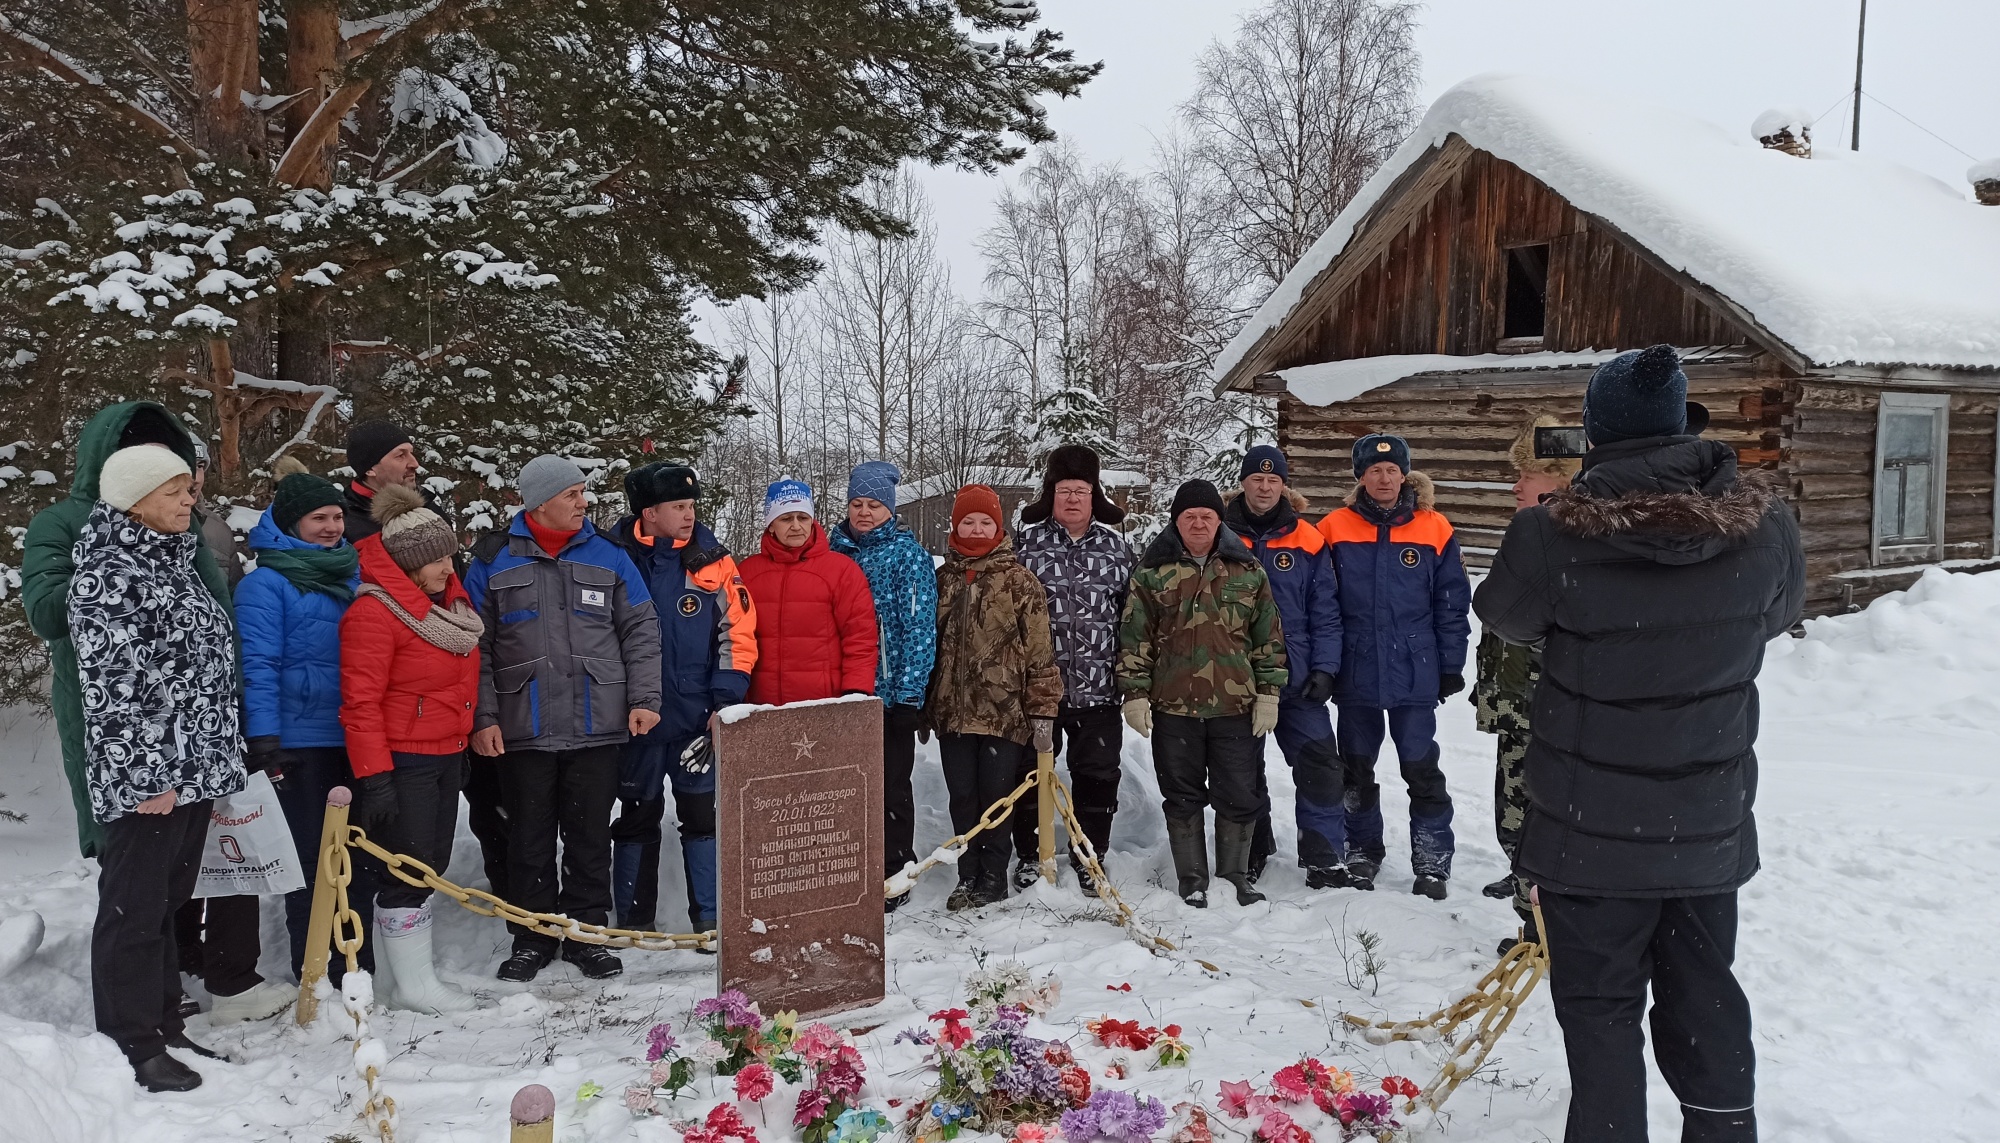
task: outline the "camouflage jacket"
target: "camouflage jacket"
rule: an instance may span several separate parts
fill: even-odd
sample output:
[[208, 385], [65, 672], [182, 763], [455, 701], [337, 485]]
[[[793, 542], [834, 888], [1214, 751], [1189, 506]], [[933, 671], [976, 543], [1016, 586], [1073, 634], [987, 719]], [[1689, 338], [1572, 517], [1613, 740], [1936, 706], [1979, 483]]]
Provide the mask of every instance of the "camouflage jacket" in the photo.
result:
[[1169, 525], [1148, 548], [1135, 571], [1122, 618], [1117, 674], [1124, 698], [1149, 697], [1157, 712], [1199, 718], [1248, 714], [1258, 694], [1277, 694], [1288, 680], [1282, 625], [1265, 571], [1244, 542], [1227, 527], [1220, 529], [1215, 550], [1204, 565], [1187, 555], [1176, 529]]
[[1540, 653], [1532, 648], [1507, 643], [1490, 629], [1482, 632], [1476, 651], [1477, 676], [1472, 691], [1477, 730], [1487, 733], [1526, 733], [1529, 729], [1534, 689], [1541, 676]]
[[1029, 719], [1056, 717], [1064, 689], [1055, 661], [1047, 601], [1040, 583], [1016, 558], [1010, 540], [1004, 537], [994, 551], [973, 560], [951, 551], [936, 572], [938, 601], [936, 658], [926, 703], [926, 722], [939, 733], [992, 735], [1026, 745], [1031, 739]]

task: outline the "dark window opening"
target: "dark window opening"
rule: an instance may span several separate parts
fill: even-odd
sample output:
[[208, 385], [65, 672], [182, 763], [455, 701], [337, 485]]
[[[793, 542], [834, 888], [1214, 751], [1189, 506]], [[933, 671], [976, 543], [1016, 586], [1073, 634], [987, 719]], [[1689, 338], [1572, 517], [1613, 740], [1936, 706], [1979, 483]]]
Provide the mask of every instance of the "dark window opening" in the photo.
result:
[[1544, 244], [1508, 248], [1503, 338], [1525, 338], [1540, 337], [1544, 334], [1549, 246]]

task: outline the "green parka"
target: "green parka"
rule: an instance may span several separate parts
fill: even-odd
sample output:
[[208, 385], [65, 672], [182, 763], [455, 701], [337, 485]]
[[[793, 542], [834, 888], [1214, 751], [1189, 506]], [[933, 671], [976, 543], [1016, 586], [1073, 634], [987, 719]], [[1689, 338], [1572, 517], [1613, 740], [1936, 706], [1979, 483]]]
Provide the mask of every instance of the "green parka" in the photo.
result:
[[[193, 438], [167, 408], [152, 402], [134, 401], [110, 406], [90, 418], [79, 436], [69, 497], [36, 514], [26, 532], [21, 592], [31, 628], [48, 644], [52, 678], [51, 697], [58, 728], [63, 765], [77, 814], [80, 850], [86, 858], [98, 855], [101, 831], [93, 816], [85, 773], [83, 716], [77, 662], [69, 636], [67, 616], [69, 585], [75, 570], [71, 552], [98, 497], [99, 474], [105, 461], [124, 444], [171, 438], [173, 447], [192, 468], [196, 461]], [[206, 544], [197, 546], [196, 571], [212, 595], [233, 618], [227, 581], [211, 550]]]

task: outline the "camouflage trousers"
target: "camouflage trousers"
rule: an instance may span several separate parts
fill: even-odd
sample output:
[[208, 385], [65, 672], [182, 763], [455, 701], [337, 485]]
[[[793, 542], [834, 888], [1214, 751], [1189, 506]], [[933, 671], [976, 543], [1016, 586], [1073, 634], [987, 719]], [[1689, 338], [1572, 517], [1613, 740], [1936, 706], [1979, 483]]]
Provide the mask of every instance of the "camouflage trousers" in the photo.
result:
[[[1516, 728], [1510, 725], [1498, 730], [1494, 802], [1497, 841], [1510, 862], [1516, 856], [1524, 830], [1528, 804], [1525, 780], [1525, 761], [1532, 735], [1524, 724]], [[1524, 921], [1532, 917], [1525, 882], [1516, 877], [1513, 906]]]

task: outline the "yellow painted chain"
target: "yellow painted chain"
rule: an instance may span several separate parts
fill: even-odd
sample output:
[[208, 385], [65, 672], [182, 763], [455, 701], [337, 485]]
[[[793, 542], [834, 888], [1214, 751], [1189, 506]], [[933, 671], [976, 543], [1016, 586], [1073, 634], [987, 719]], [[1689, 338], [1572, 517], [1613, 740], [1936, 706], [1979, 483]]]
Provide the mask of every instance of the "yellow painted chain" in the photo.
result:
[[1447, 1040], [1465, 1022], [1477, 1016], [1480, 1022], [1472, 1035], [1458, 1043], [1418, 1099], [1435, 1111], [1465, 1079], [1477, 1072], [1531, 993], [1548, 972], [1549, 956], [1540, 904], [1531, 903], [1537, 941], [1520, 940], [1462, 998], [1420, 1020], [1372, 1022], [1365, 1017], [1343, 1014], [1344, 1021], [1365, 1031], [1371, 1043], [1384, 1043], [1400, 1040]]
[[[937, 847], [930, 856], [912, 868], [908, 866], [888, 881], [902, 879], [912, 886], [926, 871], [949, 862], [952, 857], [963, 855], [971, 838], [982, 832], [1008, 823], [1015, 804], [1037, 785], [1037, 773], [1032, 772], [1010, 793], [990, 806], [977, 823], [970, 829], [951, 838]], [[889, 882], [885, 882], [885, 895], [894, 896], [898, 894], [888, 893]]]
[[[335, 903], [333, 938], [335, 946], [343, 955], [348, 972], [359, 972], [358, 957], [363, 941], [359, 914], [352, 908], [348, 890], [352, 880], [352, 859], [347, 845], [328, 845], [321, 854], [326, 879], [335, 891]], [[361, 1071], [367, 1090], [367, 1098], [359, 1114], [375, 1129], [382, 1143], [394, 1143], [395, 1100], [381, 1089], [379, 1071], [371, 1064]], [[350, 1014], [355, 1023], [354, 1051], [358, 1053], [367, 1039], [364, 1017], [357, 1011]]]

